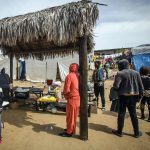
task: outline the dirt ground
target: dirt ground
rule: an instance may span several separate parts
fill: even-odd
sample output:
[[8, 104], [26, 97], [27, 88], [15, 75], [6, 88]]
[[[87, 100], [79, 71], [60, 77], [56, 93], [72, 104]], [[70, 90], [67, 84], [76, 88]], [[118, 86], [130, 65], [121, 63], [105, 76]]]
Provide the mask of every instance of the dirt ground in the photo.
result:
[[[88, 141], [83, 141], [79, 139], [79, 119], [78, 117], [77, 131], [76, 135], [70, 138], [66, 138], [58, 136], [58, 133], [63, 131], [65, 127], [65, 112], [58, 112], [57, 114], [53, 114], [49, 112], [45, 112], [41, 111], [37, 112], [30, 107], [23, 107], [21, 106], [17, 109], [9, 109], [3, 112], [3, 116], [5, 125], [3, 132], [3, 141], [0, 145], [0, 150], [60, 150], [150, 150], [150, 123], [145, 120], [139, 120], [140, 129], [143, 133], [143, 136], [137, 139], [133, 137], [133, 131], [130, 119], [128, 112], [125, 121], [124, 132], [124, 136], [120, 138], [112, 134], [111, 131], [112, 129], [116, 129], [117, 121], [117, 114], [109, 111], [110, 105], [111, 103], [108, 98], [109, 91], [112, 84], [113, 80], [106, 80], [105, 85], [106, 93], [105, 91], [106, 99], [106, 111], [102, 111], [98, 108], [98, 114], [92, 114], [88, 121], [89, 127], [88, 133], [89, 139]], [[21, 82], [15, 81], [13, 85], [29, 86], [33, 86], [44, 87], [44, 84], [40, 83], [36, 85], [28, 82]], [[140, 112], [137, 108], [138, 116], [140, 116]], [[148, 111], [146, 109], [146, 115], [148, 115]]]

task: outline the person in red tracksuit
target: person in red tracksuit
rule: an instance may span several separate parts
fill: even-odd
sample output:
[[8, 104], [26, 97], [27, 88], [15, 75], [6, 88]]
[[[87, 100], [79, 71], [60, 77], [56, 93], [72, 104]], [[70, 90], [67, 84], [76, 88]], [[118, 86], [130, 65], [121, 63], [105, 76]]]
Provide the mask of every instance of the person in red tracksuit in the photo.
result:
[[76, 121], [78, 116], [80, 104], [79, 86], [78, 71], [78, 64], [74, 63], [70, 65], [69, 69], [70, 73], [66, 76], [64, 87], [64, 96], [67, 101], [66, 112], [66, 119], [67, 129], [63, 129], [66, 131], [58, 135], [65, 137], [70, 137], [75, 133], [76, 125]]

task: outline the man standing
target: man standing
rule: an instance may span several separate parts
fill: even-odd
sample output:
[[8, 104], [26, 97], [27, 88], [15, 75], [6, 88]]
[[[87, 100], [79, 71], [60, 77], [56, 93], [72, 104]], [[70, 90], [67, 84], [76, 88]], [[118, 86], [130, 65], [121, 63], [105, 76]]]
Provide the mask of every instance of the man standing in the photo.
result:
[[78, 64], [74, 63], [72, 64], [71, 64], [69, 69], [70, 73], [67, 76], [65, 80], [64, 89], [64, 96], [67, 101], [66, 112], [66, 117], [67, 129], [63, 129], [65, 130], [65, 132], [58, 134], [61, 136], [66, 137], [70, 137], [75, 133], [76, 125], [76, 121], [78, 116], [80, 103], [79, 87], [78, 70]]
[[129, 64], [128, 60], [124, 59], [120, 61], [119, 60], [118, 67], [119, 71], [115, 78], [114, 84], [113, 86], [117, 91], [118, 89], [119, 99], [119, 105], [118, 120], [117, 124], [118, 124], [117, 130], [113, 130], [112, 132], [116, 135], [120, 137], [124, 136], [123, 135], [122, 132], [124, 125], [124, 120], [126, 111], [126, 107], [127, 107], [131, 118], [132, 124], [134, 131], [134, 137], [137, 138], [141, 136], [142, 134], [143, 133], [139, 131], [139, 127], [138, 122], [136, 111], [136, 103], [139, 101], [143, 94], [143, 86], [140, 75], [138, 72], [131, 69], [129, 69]]
[[6, 72], [5, 74], [5, 68], [2, 68], [0, 75], [0, 87], [2, 88], [4, 96], [4, 99], [7, 101], [9, 101], [9, 97], [10, 87], [9, 88], [10, 80], [9, 76]]
[[94, 85], [94, 93], [97, 101], [97, 105], [99, 100], [99, 96], [100, 94], [102, 105], [102, 110], [105, 110], [105, 100], [104, 85], [104, 73], [101, 62], [100, 61], [96, 61], [95, 64], [95, 70], [93, 72], [92, 79], [93, 77]]

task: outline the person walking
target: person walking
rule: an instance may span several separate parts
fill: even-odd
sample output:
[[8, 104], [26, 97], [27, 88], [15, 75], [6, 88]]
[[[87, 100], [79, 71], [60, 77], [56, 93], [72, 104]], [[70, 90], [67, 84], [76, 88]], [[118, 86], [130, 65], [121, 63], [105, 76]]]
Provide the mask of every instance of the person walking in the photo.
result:
[[93, 72], [92, 78], [94, 82], [94, 93], [96, 98], [97, 104], [98, 106], [99, 98], [99, 94], [101, 98], [102, 107], [102, 110], [105, 110], [105, 99], [104, 84], [104, 72], [102, 67], [99, 66], [101, 66], [101, 62], [99, 61], [95, 61], [95, 70]]
[[113, 133], [118, 136], [121, 137], [123, 136], [123, 133], [122, 133], [124, 125], [124, 121], [126, 112], [126, 108], [128, 108], [132, 124], [134, 131], [134, 137], [137, 138], [143, 135], [141, 131], [139, 131], [139, 126], [136, 111], [136, 103], [142, 98], [143, 92], [143, 86], [142, 81], [140, 75], [137, 71], [130, 69], [129, 68], [129, 64], [128, 60], [124, 59], [119, 61], [118, 66], [119, 71], [115, 77], [115, 80], [113, 86], [118, 92], [119, 96], [119, 106], [118, 119], [117, 123], [118, 125], [117, 130], [112, 130]]
[[147, 103], [148, 106], [149, 116], [147, 121], [150, 122], [150, 76], [148, 76], [150, 73], [150, 68], [145, 66], [143, 66], [140, 68], [140, 72], [142, 81], [144, 88], [144, 95], [140, 103], [141, 115], [141, 119], [145, 119], [144, 108], [145, 110], [145, 104]]
[[69, 69], [70, 73], [66, 76], [64, 87], [64, 96], [67, 101], [66, 112], [66, 119], [67, 129], [64, 129], [64, 132], [60, 133], [59, 135], [63, 137], [70, 137], [75, 133], [76, 127], [76, 123], [79, 111], [80, 103], [79, 87], [78, 70], [78, 64], [74, 63], [70, 65]]

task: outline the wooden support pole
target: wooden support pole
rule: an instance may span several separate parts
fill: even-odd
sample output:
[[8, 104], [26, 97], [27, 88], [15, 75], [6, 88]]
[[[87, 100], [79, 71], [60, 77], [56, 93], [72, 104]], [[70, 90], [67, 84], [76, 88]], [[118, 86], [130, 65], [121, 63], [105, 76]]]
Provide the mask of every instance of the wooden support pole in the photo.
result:
[[80, 38], [80, 42], [79, 57], [80, 76], [79, 86], [80, 92], [80, 96], [81, 100], [80, 105], [80, 138], [83, 140], [88, 140], [88, 102], [87, 85], [87, 75], [88, 77], [87, 71], [88, 73], [87, 66], [87, 36], [84, 36]]
[[10, 53], [10, 78], [12, 84], [13, 82], [13, 53]]
[[[10, 82], [12, 85], [13, 88], [13, 53], [10, 53]], [[11, 90], [11, 97], [13, 101], [13, 90]]]
[[19, 63], [17, 58], [16, 61], [16, 79], [19, 80]]

